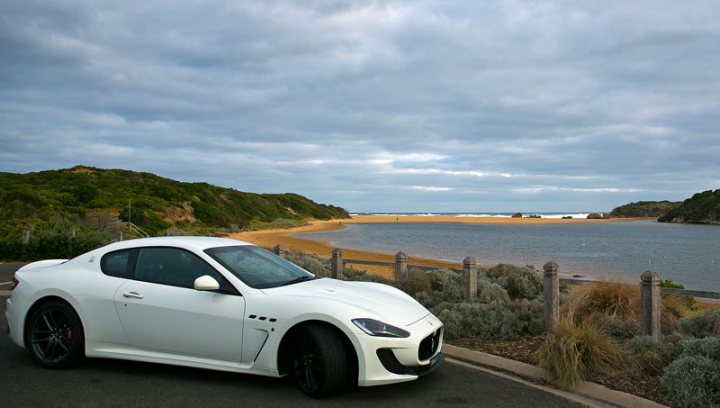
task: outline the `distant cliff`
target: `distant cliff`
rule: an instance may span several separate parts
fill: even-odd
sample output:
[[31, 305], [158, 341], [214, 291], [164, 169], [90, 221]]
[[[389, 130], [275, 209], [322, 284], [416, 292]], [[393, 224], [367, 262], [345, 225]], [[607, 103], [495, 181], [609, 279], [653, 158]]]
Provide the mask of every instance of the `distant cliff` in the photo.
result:
[[613, 209], [610, 215], [614, 218], [635, 218], [660, 217], [680, 206], [682, 202], [671, 202], [666, 200], [664, 201], [645, 201], [633, 202]]
[[657, 219], [662, 222], [689, 223], [712, 224], [720, 224], [720, 188], [714, 191], [710, 190], [695, 194], [690, 198], [686, 200], [679, 206], [669, 211]]

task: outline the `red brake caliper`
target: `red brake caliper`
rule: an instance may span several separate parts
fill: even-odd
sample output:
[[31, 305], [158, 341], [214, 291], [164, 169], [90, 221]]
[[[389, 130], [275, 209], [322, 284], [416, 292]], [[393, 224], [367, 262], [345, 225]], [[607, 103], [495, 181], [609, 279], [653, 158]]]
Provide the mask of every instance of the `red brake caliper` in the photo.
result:
[[66, 330], [66, 337], [69, 342], [72, 342], [73, 340], [73, 331], [72, 327], [68, 327]]

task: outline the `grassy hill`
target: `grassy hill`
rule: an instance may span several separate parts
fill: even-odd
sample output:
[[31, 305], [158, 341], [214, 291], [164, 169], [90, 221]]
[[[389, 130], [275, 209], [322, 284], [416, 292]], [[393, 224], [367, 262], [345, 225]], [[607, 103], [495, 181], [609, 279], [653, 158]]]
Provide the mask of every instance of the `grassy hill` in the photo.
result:
[[[348, 214], [343, 208], [316, 203], [298, 194], [255, 194], [215, 186], [205, 183], [186, 183], [160, 177], [154, 174], [115, 169], [101, 169], [81, 166], [71, 168], [22, 174], [0, 173], [0, 240], [19, 241], [23, 230], [30, 229], [34, 239], [50, 234], [58, 238], [75, 233], [75, 245], [91, 234], [114, 235], [122, 226], [118, 221], [131, 221], [151, 235], [165, 235], [169, 230], [176, 233], [180, 231], [202, 234], [207, 234], [278, 225], [294, 225], [309, 219], [347, 218]], [[56, 245], [66, 248], [65, 242]]]
[[720, 188], [714, 191], [710, 190], [695, 194], [677, 207], [669, 211], [658, 219], [658, 221], [665, 222], [697, 223], [708, 224], [720, 224]]
[[611, 213], [611, 217], [615, 218], [632, 217], [630, 218], [645, 217], [659, 217], [680, 206], [681, 202], [671, 202], [666, 200], [664, 201], [645, 201], [633, 202], [613, 209]]

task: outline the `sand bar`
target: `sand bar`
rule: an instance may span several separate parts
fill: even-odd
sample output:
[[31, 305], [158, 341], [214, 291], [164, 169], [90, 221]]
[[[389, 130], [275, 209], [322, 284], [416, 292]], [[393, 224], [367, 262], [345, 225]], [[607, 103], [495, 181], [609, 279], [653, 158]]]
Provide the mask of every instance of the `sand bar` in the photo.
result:
[[[637, 221], [637, 218], [610, 219], [602, 220], [573, 219], [529, 218], [475, 217], [432, 216], [381, 216], [364, 215], [355, 216], [350, 219], [323, 221], [312, 221], [301, 227], [252, 231], [230, 234], [230, 237], [252, 243], [265, 248], [271, 249], [279, 244], [287, 249], [313, 253], [326, 258], [331, 257], [333, 247], [329, 243], [290, 235], [295, 234], [330, 231], [340, 229], [346, 224], [357, 223], [460, 223], [479, 224], [547, 224], [597, 222], [618, 222]], [[376, 261], [394, 262], [395, 256], [391, 249], [386, 253], [347, 249], [343, 249], [343, 258], [348, 259], [360, 259]], [[462, 264], [435, 260], [410, 257], [407, 262], [441, 267], [462, 268]], [[394, 277], [392, 268], [362, 266], [357, 268], [389, 278]]]

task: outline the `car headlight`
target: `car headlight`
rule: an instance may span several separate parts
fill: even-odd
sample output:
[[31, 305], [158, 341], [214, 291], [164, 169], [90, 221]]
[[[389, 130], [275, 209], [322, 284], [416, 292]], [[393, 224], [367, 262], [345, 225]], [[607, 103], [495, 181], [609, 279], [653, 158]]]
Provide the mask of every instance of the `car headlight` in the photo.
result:
[[351, 321], [359, 328], [370, 336], [387, 337], [406, 338], [410, 336], [410, 333], [392, 325], [371, 319], [355, 319]]

